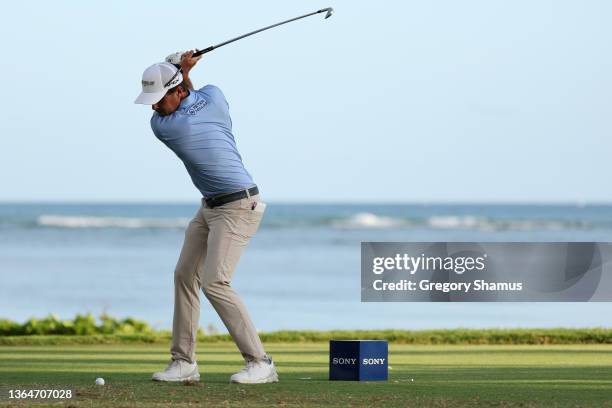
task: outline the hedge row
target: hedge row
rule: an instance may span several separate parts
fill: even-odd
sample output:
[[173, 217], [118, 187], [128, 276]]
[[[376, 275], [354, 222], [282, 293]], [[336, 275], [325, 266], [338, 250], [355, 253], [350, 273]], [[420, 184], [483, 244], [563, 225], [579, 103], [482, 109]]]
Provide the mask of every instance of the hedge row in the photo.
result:
[[153, 330], [148, 323], [132, 318], [127, 318], [120, 320], [113, 318], [106, 314], [102, 314], [97, 320], [92, 314], [78, 315], [72, 320], [62, 320], [54, 314], [51, 314], [46, 317], [41, 319], [31, 318], [22, 324], [12, 321], [4, 319], [0, 319], [0, 336], [18, 336], [41, 335], [82, 335], [87, 336], [100, 334], [107, 335], [144, 334], [148, 335], [161, 334], [162, 332]]
[[[264, 342], [320, 342], [335, 339], [385, 339], [392, 343], [403, 344], [591, 344], [612, 344], [612, 328], [587, 328], [583, 329], [561, 328], [535, 329], [457, 329], [412, 331], [404, 330], [361, 330], [315, 331], [279, 331], [259, 334]], [[31, 319], [22, 324], [7, 320], [0, 320], [0, 344], [54, 344], [65, 343], [86, 344], [146, 342], [168, 342], [172, 334], [166, 330], [154, 330], [145, 322], [130, 318], [119, 320], [104, 314], [97, 319], [90, 314], [77, 316], [72, 320], [60, 320], [56, 315], [50, 315], [42, 319]], [[198, 332], [198, 341], [204, 342], [230, 341], [229, 335], [208, 335], [200, 328]]]
[[506, 344], [612, 344], [612, 329], [606, 328], [589, 328], [581, 329], [561, 328], [539, 329], [455, 329], [411, 331], [405, 330], [370, 330], [348, 331], [281, 331], [261, 334], [262, 341], [297, 342], [304, 342], [327, 341], [333, 339], [387, 339], [390, 343], [403, 344], [421, 344], [425, 345], [448, 344], [493, 344], [497, 345]]

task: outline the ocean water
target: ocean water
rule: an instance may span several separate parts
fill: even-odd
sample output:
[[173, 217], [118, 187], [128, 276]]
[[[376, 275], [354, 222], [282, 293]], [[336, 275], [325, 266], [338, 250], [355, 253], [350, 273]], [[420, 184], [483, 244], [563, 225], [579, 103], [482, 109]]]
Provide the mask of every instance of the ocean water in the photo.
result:
[[[386, 328], [409, 329], [468, 327], [612, 327], [612, 303], [360, 303], [360, 241], [612, 241], [612, 205], [388, 205], [380, 204], [346, 205], [302, 205], [269, 203], [262, 225], [243, 255], [234, 276], [233, 285], [243, 297], [259, 330], [300, 329], [363, 329]], [[170, 328], [172, 319], [173, 271], [182, 244], [185, 226], [198, 209], [198, 204], [0, 204], [0, 317], [20, 321], [53, 313], [70, 319], [77, 313], [90, 312], [97, 315], [104, 311], [118, 317], [131, 316], [146, 320], [158, 328]], [[203, 295], [200, 326], [213, 326], [222, 333], [226, 330]]]

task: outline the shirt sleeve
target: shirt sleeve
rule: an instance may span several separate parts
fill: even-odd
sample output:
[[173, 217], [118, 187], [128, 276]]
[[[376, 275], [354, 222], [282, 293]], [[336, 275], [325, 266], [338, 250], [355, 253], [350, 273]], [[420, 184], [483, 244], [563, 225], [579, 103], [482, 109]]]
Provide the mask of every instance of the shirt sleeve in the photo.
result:
[[182, 115], [174, 115], [166, 117], [160, 117], [155, 113], [151, 119], [151, 127], [154, 134], [158, 139], [166, 144], [175, 142], [180, 139], [185, 135], [189, 134], [189, 126]]
[[156, 138], [165, 143], [167, 137], [166, 136], [161, 128], [157, 114], [154, 114], [151, 118], [150, 123], [153, 133], [156, 137]]
[[223, 106], [229, 109], [229, 105], [221, 89], [214, 85], [209, 84], [201, 88], [199, 91], [207, 95], [212, 102], [220, 106]]

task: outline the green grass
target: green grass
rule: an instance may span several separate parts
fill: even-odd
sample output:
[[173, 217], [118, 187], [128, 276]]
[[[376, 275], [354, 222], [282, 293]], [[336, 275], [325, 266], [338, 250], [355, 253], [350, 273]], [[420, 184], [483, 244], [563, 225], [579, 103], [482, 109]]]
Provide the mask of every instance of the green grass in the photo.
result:
[[[612, 345], [390, 345], [390, 373], [388, 382], [328, 382], [328, 343], [268, 343], [266, 348], [276, 361], [281, 383], [251, 386], [228, 384], [228, 377], [243, 366], [240, 356], [232, 342], [199, 344], [198, 357], [202, 381], [193, 385], [155, 383], [150, 380], [151, 373], [164, 367], [168, 359], [168, 344], [135, 344], [28, 346], [0, 346], [0, 384], [5, 387], [0, 406], [41, 406], [30, 401], [10, 402], [6, 400], [6, 386], [17, 388], [70, 388], [76, 391], [77, 398], [61, 403], [47, 402], [41, 405], [71, 407], [116, 407], [219, 406], [243, 407], [266, 406], [307, 406], [462, 407], [483, 406], [506, 407], [612, 407]], [[97, 376], [105, 377], [107, 385], [99, 388], [93, 384]]]

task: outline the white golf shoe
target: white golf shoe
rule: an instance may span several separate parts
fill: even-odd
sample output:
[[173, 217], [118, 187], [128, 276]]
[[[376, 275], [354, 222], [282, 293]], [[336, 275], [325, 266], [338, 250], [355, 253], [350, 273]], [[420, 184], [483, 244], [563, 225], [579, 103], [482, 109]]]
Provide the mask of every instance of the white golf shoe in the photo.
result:
[[191, 363], [181, 360], [172, 360], [168, 365], [164, 371], [157, 372], [153, 374], [152, 378], [154, 381], [175, 382], [180, 382], [199, 381], [200, 379], [197, 363]]
[[231, 383], [250, 384], [257, 384], [278, 382], [278, 376], [272, 359], [268, 358], [267, 360], [261, 361], [251, 361], [247, 362], [246, 366], [237, 373], [231, 376], [230, 381]]

